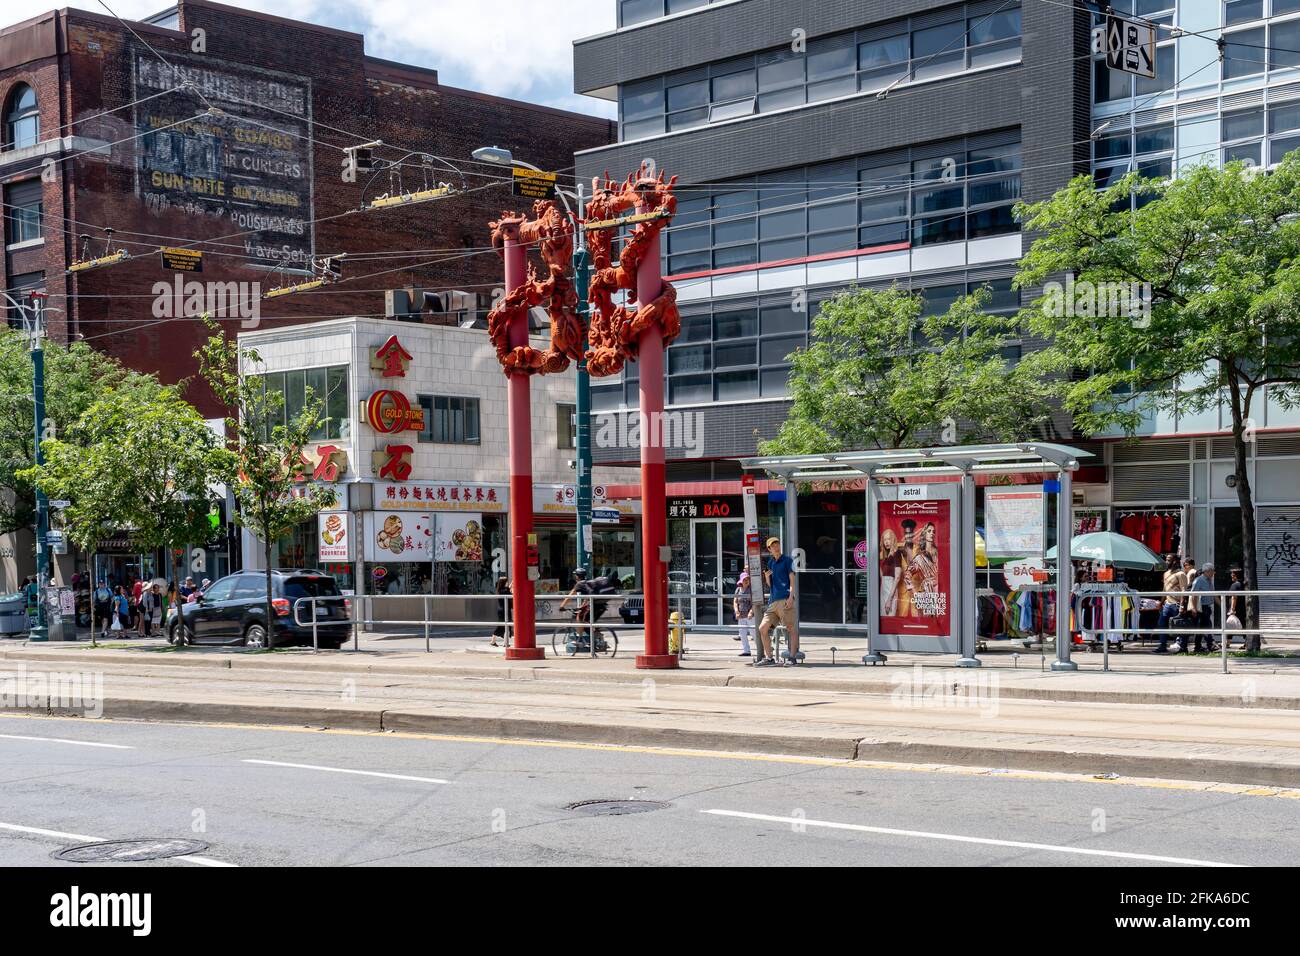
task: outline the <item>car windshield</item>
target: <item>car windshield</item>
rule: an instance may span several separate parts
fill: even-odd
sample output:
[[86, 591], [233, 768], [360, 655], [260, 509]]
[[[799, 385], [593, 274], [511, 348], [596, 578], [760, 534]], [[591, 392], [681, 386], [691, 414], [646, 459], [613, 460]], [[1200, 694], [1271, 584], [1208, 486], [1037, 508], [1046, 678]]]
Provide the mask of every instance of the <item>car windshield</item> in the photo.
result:
[[334, 578], [327, 576], [312, 576], [308, 577], [297, 577], [286, 580], [284, 586], [285, 597], [294, 600], [304, 597], [322, 597], [339, 595], [339, 591]]

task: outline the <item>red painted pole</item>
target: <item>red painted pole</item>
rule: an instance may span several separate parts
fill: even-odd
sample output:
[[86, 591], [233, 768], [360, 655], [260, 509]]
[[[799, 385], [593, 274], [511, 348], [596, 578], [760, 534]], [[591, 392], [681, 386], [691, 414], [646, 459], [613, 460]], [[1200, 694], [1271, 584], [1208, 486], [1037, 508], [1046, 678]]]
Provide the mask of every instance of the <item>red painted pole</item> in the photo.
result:
[[[510, 373], [507, 377], [509, 458], [510, 466], [510, 554], [513, 615], [513, 643], [505, 649], [505, 658], [515, 660], [534, 660], [544, 658], [544, 649], [536, 646], [534, 582], [529, 576], [527, 557], [533, 530], [531, 413], [529, 375]], [[518, 242], [518, 225], [514, 225], [507, 234], [504, 243], [505, 286], [508, 294], [526, 281], [526, 248]], [[513, 320], [509, 329], [510, 348], [529, 345], [527, 312]]]
[[[642, 333], [638, 346], [641, 453], [641, 479], [643, 502], [642, 529], [642, 561], [645, 610], [645, 653], [636, 657], [636, 667], [640, 669], [662, 669], [679, 667], [678, 655], [668, 653], [668, 565], [661, 557], [661, 548], [666, 545], [666, 484], [663, 418], [664, 402], [664, 344], [661, 326], [655, 324]], [[652, 302], [662, 291], [661, 254], [661, 237], [656, 235], [637, 270], [637, 303], [643, 305]], [[647, 212], [650, 208], [638, 204], [638, 212]]]

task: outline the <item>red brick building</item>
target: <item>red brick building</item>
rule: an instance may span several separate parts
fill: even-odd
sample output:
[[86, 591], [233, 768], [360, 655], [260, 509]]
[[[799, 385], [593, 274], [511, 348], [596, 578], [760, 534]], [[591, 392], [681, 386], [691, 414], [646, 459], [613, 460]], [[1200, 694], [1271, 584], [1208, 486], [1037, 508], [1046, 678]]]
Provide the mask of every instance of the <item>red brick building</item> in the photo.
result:
[[[527, 205], [511, 196], [501, 169], [471, 162], [473, 148], [496, 144], [545, 169], [572, 168], [574, 151], [612, 142], [616, 133], [610, 121], [440, 85], [436, 70], [367, 57], [361, 35], [196, 0], [180, 0], [175, 9], [129, 26], [105, 14], [65, 8], [0, 30], [0, 113], [4, 134], [0, 171], [6, 225], [3, 288], [19, 300], [30, 287], [48, 292], [46, 327], [55, 340], [84, 339], [132, 366], [174, 382], [195, 372], [192, 352], [204, 334], [182, 284], [180, 297], [158, 294], [163, 282], [241, 283], [236, 295], [206, 294], [229, 331], [345, 315], [383, 316], [386, 290], [405, 287], [476, 292], [484, 306], [501, 277], [500, 261], [488, 251], [487, 222], [505, 208]], [[388, 171], [344, 181], [344, 148], [380, 139], [379, 158], [402, 161], [399, 181]], [[341, 281], [319, 291], [266, 300], [255, 292], [309, 279], [325, 257], [346, 252]], [[379, 195], [438, 187], [440, 182], [466, 194], [405, 207], [354, 212]], [[159, 249], [165, 246], [202, 250], [201, 275], [165, 269]], [[127, 262], [65, 275], [71, 262], [119, 250], [130, 253]], [[208, 415], [217, 412], [210, 396], [195, 386], [189, 395]]]

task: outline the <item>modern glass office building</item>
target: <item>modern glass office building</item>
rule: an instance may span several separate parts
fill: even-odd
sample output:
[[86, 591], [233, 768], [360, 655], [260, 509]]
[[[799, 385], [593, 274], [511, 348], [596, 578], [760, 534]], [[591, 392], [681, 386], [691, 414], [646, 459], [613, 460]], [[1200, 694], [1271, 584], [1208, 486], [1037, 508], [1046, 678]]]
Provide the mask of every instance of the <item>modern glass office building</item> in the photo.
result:
[[[1156, 80], [1111, 71], [1094, 49], [1095, 7], [1056, 0], [860, 0], [832, 3], [792, 0], [622, 0], [617, 30], [575, 43], [575, 88], [619, 104], [619, 143], [578, 153], [578, 176], [625, 175], [645, 158], [679, 179], [679, 213], [664, 239], [664, 271], [676, 285], [684, 329], [667, 354], [666, 401], [701, 425], [691, 445], [669, 450], [669, 492], [689, 524], [669, 529], [681, 582], [728, 589], [727, 568], [739, 566], [719, 507], [740, 492], [735, 457], [754, 454], [757, 441], [773, 436], [788, 412], [789, 354], [805, 343], [820, 302], [852, 284], [923, 290], [927, 309], [944, 310], [956, 295], [987, 285], [993, 309], [1013, 311], [1021, 304], [1009, 283], [1027, 241], [1010, 211], [1018, 200], [1043, 200], [1081, 173], [1104, 185], [1131, 169], [1163, 178], [1197, 163], [1244, 159], [1266, 167], [1300, 144], [1300, 0], [1116, 0], [1113, 8], [1157, 23]], [[1173, 515], [1179, 551], [1227, 567], [1241, 560], [1236, 493], [1231, 487], [1227, 411], [1182, 416], [1175, 411], [1145, 421], [1139, 444], [1075, 434], [1065, 420], [1052, 437], [1086, 447], [1096, 455], [1076, 486], [1076, 523], [1135, 528], [1140, 515]], [[1300, 530], [1300, 416], [1265, 401], [1257, 412], [1253, 467], [1263, 549]], [[813, 562], [840, 573], [804, 610], [828, 621], [852, 618], [856, 589], [853, 550], [861, 535], [858, 495], [830, 492], [801, 497], [800, 545]], [[593, 404], [604, 415], [637, 407], [635, 364], [618, 379], [595, 381]], [[1300, 587], [1300, 568], [1260, 566], [1264, 587]], [[596, 462], [634, 462], [636, 448], [596, 448]], [[1007, 349], [1008, 362], [1036, 346], [1029, 338]], [[688, 503], [713, 503], [706, 517]]]

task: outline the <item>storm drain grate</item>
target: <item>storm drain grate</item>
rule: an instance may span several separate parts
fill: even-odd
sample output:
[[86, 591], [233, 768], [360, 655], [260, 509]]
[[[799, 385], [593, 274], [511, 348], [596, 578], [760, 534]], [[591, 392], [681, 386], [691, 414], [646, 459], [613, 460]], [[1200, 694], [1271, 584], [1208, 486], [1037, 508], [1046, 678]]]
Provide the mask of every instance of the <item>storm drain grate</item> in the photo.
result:
[[584, 815], [595, 816], [614, 816], [644, 813], [667, 808], [672, 805], [662, 801], [630, 799], [594, 799], [567, 804], [564, 809]]
[[160, 838], [111, 841], [83, 844], [65, 848], [53, 853], [53, 858], [63, 861], [83, 863], [127, 862], [142, 862], [196, 854], [208, 849], [208, 844], [193, 840]]

